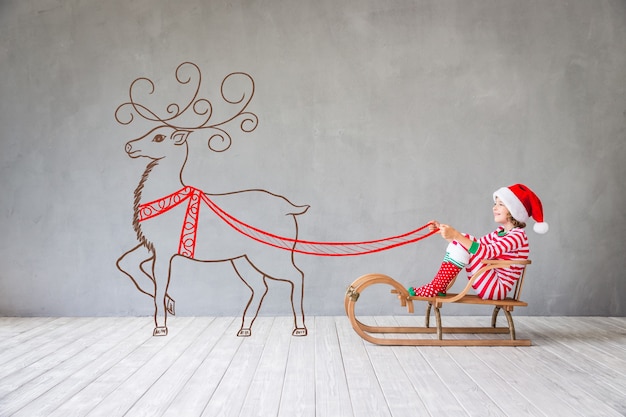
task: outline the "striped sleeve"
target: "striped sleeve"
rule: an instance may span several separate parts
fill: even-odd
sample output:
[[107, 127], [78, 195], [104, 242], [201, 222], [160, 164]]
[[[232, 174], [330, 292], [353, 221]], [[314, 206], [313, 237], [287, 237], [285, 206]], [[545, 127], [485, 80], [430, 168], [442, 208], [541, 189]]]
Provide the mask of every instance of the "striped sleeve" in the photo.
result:
[[472, 274], [478, 270], [482, 265], [481, 261], [485, 259], [499, 259], [503, 260], [518, 259], [527, 259], [529, 255], [529, 248], [527, 235], [523, 229], [519, 228], [515, 228], [507, 234], [503, 236], [498, 236], [499, 229], [489, 234], [484, 236], [479, 239], [479, 246], [476, 252], [471, 258], [467, 268], [468, 272]]
[[476, 257], [483, 259], [499, 259], [526, 258], [528, 255], [528, 240], [525, 231], [519, 228], [515, 228], [503, 236], [498, 236], [498, 231], [482, 237], [479, 242], [479, 246], [476, 252]]

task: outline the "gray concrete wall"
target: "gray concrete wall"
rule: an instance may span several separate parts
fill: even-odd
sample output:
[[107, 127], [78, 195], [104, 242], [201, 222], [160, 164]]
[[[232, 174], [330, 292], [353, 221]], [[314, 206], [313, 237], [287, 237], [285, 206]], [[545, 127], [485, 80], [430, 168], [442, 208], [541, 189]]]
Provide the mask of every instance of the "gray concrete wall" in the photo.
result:
[[[524, 291], [530, 305], [519, 314], [546, 315], [625, 315], [625, 249], [626, 1], [476, 1], [454, 0], [252, 1], [238, 0], [120, 1], [2, 0], [0, 12], [0, 315], [150, 315], [153, 304], [116, 268], [116, 259], [138, 243], [132, 227], [133, 192], [148, 161], [127, 157], [125, 143], [146, 133], [149, 123], [118, 124], [113, 111], [128, 98], [130, 82], [141, 76], [153, 80], [159, 93], [176, 97], [175, 68], [184, 61], [194, 61], [202, 70], [202, 85], [211, 96], [228, 73], [241, 70], [253, 76], [256, 91], [249, 108], [260, 118], [256, 131], [234, 134], [230, 150], [216, 154], [193, 144], [184, 180], [215, 194], [258, 187], [312, 207], [299, 218], [299, 238], [314, 241], [364, 241], [404, 233], [435, 218], [478, 236], [493, 229], [491, 193], [499, 187], [522, 182], [533, 188], [543, 200], [550, 233], [541, 236], [528, 229], [533, 262]], [[413, 244], [367, 256], [325, 257], [295, 254], [295, 262], [305, 274], [305, 311], [307, 315], [342, 314], [344, 289], [363, 273], [383, 272], [407, 284], [428, 282], [436, 270], [447, 242], [436, 236]], [[180, 315], [239, 315], [249, 294], [228, 263], [208, 264], [178, 259], [173, 262], [170, 290]], [[289, 314], [289, 285], [272, 281], [261, 314]], [[360, 305], [366, 314], [394, 314], [401, 311], [386, 292], [374, 293]]]

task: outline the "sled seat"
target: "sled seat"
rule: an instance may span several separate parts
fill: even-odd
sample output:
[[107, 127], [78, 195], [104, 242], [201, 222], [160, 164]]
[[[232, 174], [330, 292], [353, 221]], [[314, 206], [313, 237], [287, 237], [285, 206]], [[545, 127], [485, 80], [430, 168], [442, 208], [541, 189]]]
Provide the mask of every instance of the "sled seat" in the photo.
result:
[[[390, 277], [382, 274], [367, 274], [360, 277], [347, 288], [344, 302], [346, 313], [355, 331], [365, 340], [378, 345], [423, 346], [531, 346], [531, 341], [527, 339], [517, 339], [513, 319], [511, 313], [515, 307], [524, 307], [529, 305], [520, 298], [527, 267], [531, 260], [482, 260], [483, 265], [472, 277], [460, 293], [448, 293], [444, 296], [426, 297], [411, 296], [403, 285]], [[400, 302], [401, 306], [406, 307], [409, 313], [414, 313], [414, 302], [426, 302], [425, 326], [374, 326], [365, 324], [357, 319], [355, 311], [356, 303], [364, 289], [375, 284], [384, 284], [392, 287], [391, 293], [395, 293]], [[501, 300], [485, 300], [474, 294], [470, 294], [474, 282], [479, 276], [492, 269], [512, 266], [513, 265], [522, 266], [521, 274], [512, 291], [511, 296]], [[441, 310], [445, 304], [462, 304], [485, 305], [493, 306], [491, 325], [482, 327], [443, 327], [441, 317]], [[486, 337], [482, 338], [443, 338], [443, 333], [468, 334], [488, 334], [509, 333], [509, 338]], [[496, 320], [501, 309], [507, 318], [507, 327], [496, 327]], [[404, 334], [412, 337], [402, 338], [388, 338], [376, 336], [378, 334]], [[436, 333], [438, 339], [426, 338], [415, 338], [414, 334], [427, 334]], [[435, 328], [430, 326], [430, 318], [433, 307], [435, 312], [436, 324]], [[448, 289], [452, 287], [454, 281], [449, 284]]]

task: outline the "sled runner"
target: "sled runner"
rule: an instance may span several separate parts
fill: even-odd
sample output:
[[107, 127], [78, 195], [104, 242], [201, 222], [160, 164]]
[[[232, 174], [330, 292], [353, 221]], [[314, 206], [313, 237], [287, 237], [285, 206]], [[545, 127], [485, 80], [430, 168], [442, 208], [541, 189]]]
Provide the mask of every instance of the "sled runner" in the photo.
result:
[[[345, 309], [352, 325], [357, 334], [365, 340], [377, 345], [414, 346], [531, 346], [531, 341], [527, 339], [517, 339], [513, 319], [511, 313], [515, 307], [522, 307], [527, 306], [526, 302], [519, 300], [527, 267], [532, 262], [528, 260], [483, 260], [483, 265], [472, 277], [462, 291], [457, 294], [448, 293], [444, 296], [428, 297], [410, 296], [407, 289], [401, 284], [390, 277], [382, 274], [366, 274], [355, 280], [346, 291], [345, 300]], [[402, 307], [407, 307], [408, 313], [414, 313], [414, 301], [423, 301], [427, 303], [424, 326], [374, 326], [365, 324], [358, 320], [355, 313], [355, 306], [363, 290], [375, 284], [385, 284], [392, 287], [391, 292], [397, 295]], [[512, 291], [510, 296], [502, 300], [481, 299], [476, 295], [469, 293], [475, 280], [482, 274], [491, 269], [511, 266], [518, 265], [524, 268]], [[446, 304], [451, 303], [485, 305], [493, 306], [491, 321], [491, 326], [479, 327], [443, 327], [440, 310]], [[509, 338], [471, 338], [459, 339], [443, 338], [443, 333], [468, 334], [509, 334]], [[501, 309], [507, 318], [508, 327], [496, 327], [496, 320]], [[405, 338], [386, 338], [378, 336], [384, 334], [403, 334], [411, 337]], [[436, 327], [430, 327], [430, 316], [434, 306], [436, 322]], [[414, 337], [419, 334], [436, 334], [438, 339]], [[449, 284], [448, 289], [453, 286], [454, 280]]]

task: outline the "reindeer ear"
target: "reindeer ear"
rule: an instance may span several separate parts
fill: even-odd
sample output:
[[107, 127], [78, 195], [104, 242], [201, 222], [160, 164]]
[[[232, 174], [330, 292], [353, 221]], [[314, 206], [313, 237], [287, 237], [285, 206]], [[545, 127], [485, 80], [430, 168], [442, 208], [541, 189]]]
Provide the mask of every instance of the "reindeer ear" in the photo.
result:
[[187, 139], [191, 131], [187, 130], [177, 130], [172, 133], [171, 137], [176, 145], [180, 145], [184, 143]]

